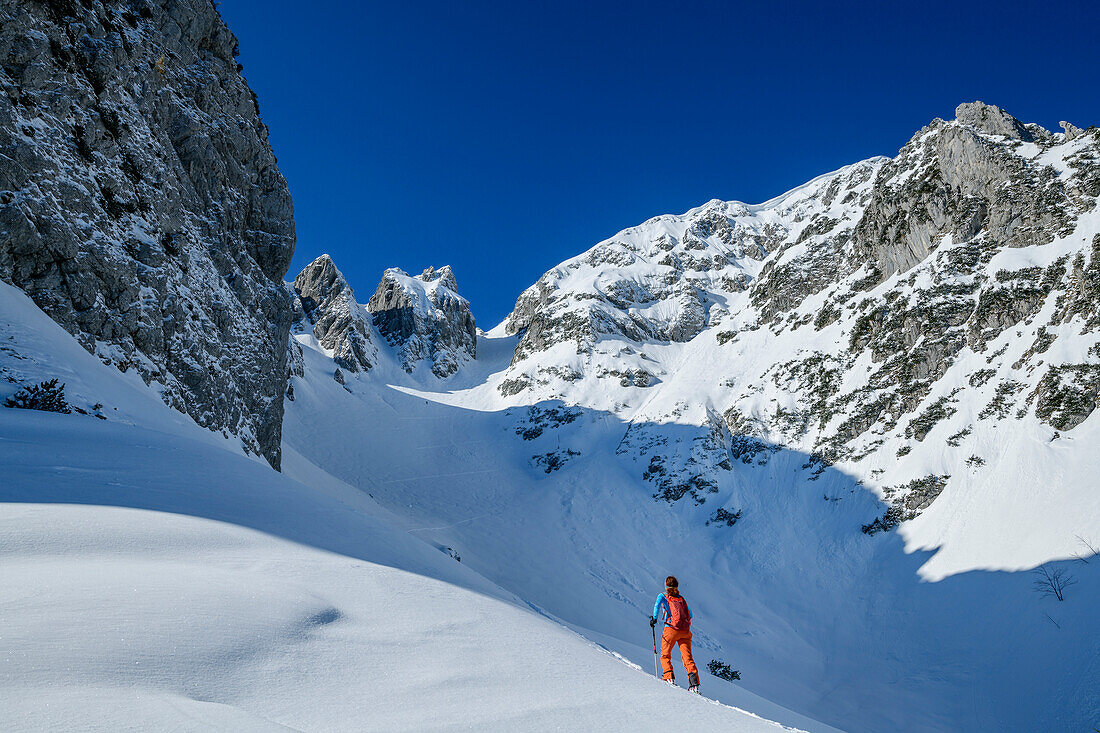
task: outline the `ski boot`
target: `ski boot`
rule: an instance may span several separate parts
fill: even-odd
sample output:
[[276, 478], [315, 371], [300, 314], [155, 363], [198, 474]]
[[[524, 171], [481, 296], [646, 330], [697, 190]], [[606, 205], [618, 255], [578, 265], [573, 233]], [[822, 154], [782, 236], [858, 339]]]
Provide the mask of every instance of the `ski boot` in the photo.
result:
[[699, 681], [697, 673], [689, 673], [688, 675], [689, 691], [699, 694]]

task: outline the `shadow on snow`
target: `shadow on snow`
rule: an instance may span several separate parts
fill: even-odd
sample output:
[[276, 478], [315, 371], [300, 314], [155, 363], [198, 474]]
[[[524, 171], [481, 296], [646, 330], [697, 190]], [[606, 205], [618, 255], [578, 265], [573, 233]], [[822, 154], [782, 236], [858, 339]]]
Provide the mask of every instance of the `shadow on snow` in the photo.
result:
[[[406, 533], [460, 550], [463, 565], [441, 574], [436, 551], [426, 544], [422, 555], [388, 538], [393, 526], [334, 495], [309, 490], [257, 463], [196, 441], [80, 417], [0, 410], [0, 463], [6, 468], [0, 501], [105, 505], [195, 516], [238, 525], [335, 553], [434, 577], [488, 593], [495, 592], [467, 567], [646, 667], [652, 663], [646, 617], [665, 574], [676, 571], [696, 614], [697, 660], [722, 659], [741, 671], [745, 688], [809, 717], [849, 730], [1072, 729], [1100, 720], [1100, 562], [1064, 561], [1047, 563], [1076, 577], [1063, 603], [1037, 594], [1031, 572], [970, 571], [927, 583], [916, 574], [932, 552], [907, 552], [897, 531], [868, 537], [860, 528], [887, 508], [853, 478], [832, 467], [807, 469], [811, 456], [769, 445], [767, 462], [732, 460], [709, 485], [689, 487], [676, 502], [654, 499], [653, 456], [664, 456], [665, 476], [699, 456], [700, 427], [675, 424], [625, 424], [612, 414], [550, 402], [498, 412], [480, 412], [437, 403], [396, 390], [353, 385], [355, 409], [333, 413], [288, 412], [288, 421], [298, 420], [287, 443], [409, 521]], [[707, 695], [737, 701], [728, 683], [709, 677]], [[717, 510], [739, 515], [732, 525]], [[310, 439], [295, 446], [294, 433]]]

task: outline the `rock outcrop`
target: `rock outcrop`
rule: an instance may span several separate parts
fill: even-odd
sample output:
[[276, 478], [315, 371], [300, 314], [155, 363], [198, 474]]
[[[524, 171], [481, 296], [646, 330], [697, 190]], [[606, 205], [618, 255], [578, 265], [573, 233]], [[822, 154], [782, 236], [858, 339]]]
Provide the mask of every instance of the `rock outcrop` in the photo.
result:
[[958, 120], [949, 123], [938, 119], [919, 132], [881, 172], [872, 198], [853, 236], [861, 261], [871, 261], [879, 277], [869, 282], [879, 282], [924, 260], [947, 234], [955, 244], [980, 238], [987, 249], [1002, 246], [1019, 247], [1050, 242], [1057, 234], [1065, 234], [1079, 205], [1051, 166], [1034, 165], [1018, 152], [1026, 141], [1052, 142], [1050, 133], [1036, 127], [1034, 133], [1010, 115], [996, 107], [978, 102], [958, 106]]
[[377, 361], [377, 350], [372, 339], [372, 326], [370, 314], [355, 301], [354, 293], [328, 254], [319, 257], [299, 273], [293, 283], [304, 317], [312, 326], [312, 332], [322, 347], [330, 352], [337, 365], [352, 373], [369, 371]]
[[1071, 141], [1080, 136], [1083, 131], [1073, 124], [1066, 121], [1060, 121], [1059, 124], [1063, 129], [1066, 141]]
[[0, 3], [0, 277], [21, 288], [89, 350], [123, 370], [133, 369], [161, 390], [167, 403], [191, 415], [200, 425], [239, 436], [247, 447], [278, 467], [292, 302], [282, 284], [295, 244], [292, 201], [274, 158], [255, 98], [240, 74], [234, 38], [209, 0], [29, 1]]
[[465, 360], [476, 358], [477, 328], [468, 301], [457, 293], [457, 284], [450, 266], [445, 266], [437, 270], [431, 267], [415, 278], [396, 268], [388, 269], [367, 305], [379, 332], [391, 346], [397, 347], [402, 368], [411, 373], [420, 362], [430, 362], [432, 373], [441, 378], [453, 375]]
[[959, 104], [955, 111], [957, 123], [975, 128], [984, 133], [992, 135], [998, 135], [1008, 138], [1028, 141], [1032, 140], [1032, 135], [1019, 120], [995, 105], [990, 105], [979, 101]]

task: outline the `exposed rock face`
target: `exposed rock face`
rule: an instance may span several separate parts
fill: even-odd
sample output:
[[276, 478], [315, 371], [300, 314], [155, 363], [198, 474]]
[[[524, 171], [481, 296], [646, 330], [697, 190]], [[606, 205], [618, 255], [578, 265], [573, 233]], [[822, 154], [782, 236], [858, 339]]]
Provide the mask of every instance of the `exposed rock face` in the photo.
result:
[[992, 135], [998, 135], [1010, 138], [1024, 140], [1031, 140], [1032, 136], [1022, 123], [999, 107], [976, 101], [976, 102], [959, 104], [955, 111], [956, 119], [959, 123], [976, 128], [982, 132]]
[[397, 346], [403, 369], [411, 373], [421, 361], [431, 361], [431, 371], [438, 377], [447, 377], [455, 373], [464, 360], [476, 358], [477, 328], [467, 300], [457, 294], [457, 283], [449, 265], [437, 270], [430, 267], [415, 279], [396, 267], [388, 270], [367, 305], [380, 334], [393, 346]]
[[1064, 121], [1060, 121], [1059, 125], [1063, 128], [1066, 141], [1071, 141], [1080, 136], [1083, 131], [1079, 128], [1071, 123]]
[[377, 358], [377, 351], [371, 337], [371, 315], [355, 301], [354, 293], [328, 254], [319, 257], [295, 277], [294, 285], [304, 316], [313, 327], [312, 332], [322, 347], [332, 352], [335, 363], [352, 373], [371, 370]]
[[421, 363], [427, 363], [432, 373], [441, 378], [453, 375], [465, 361], [476, 357], [477, 328], [467, 301], [457, 294], [457, 284], [451, 267], [429, 268], [415, 278], [394, 267], [386, 271], [376, 291], [365, 306], [357, 303], [353, 291], [328, 255], [322, 255], [299, 273], [294, 282], [299, 327], [310, 331], [322, 348], [329, 352], [337, 365], [350, 373], [367, 372], [379, 363], [381, 338], [392, 348], [400, 368], [412, 374]]
[[25, 290], [41, 308], [101, 358], [161, 386], [166, 402], [192, 416], [200, 425], [239, 435], [247, 448], [261, 453], [278, 468], [291, 301], [282, 284], [296, 242], [291, 199], [273, 155], [254, 99], [235, 60], [236, 42], [209, 0], [26, 2], [0, 3], [0, 277]]
[[947, 234], [955, 244], [980, 238], [986, 248], [1002, 246], [1019, 247], [1050, 242], [1057, 234], [1064, 234], [1078, 204], [1051, 167], [1031, 164], [1017, 152], [1024, 143], [1040, 139], [1012, 117], [995, 106], [972, 103], [959, 106], [959, 120], [950, 124], [938, 119], [918, 133], [882, 170], [871, 200], [853, 237], [862, 259], [873, 263], [880, 282], [896, 272], [904, 272], [925, 259]]

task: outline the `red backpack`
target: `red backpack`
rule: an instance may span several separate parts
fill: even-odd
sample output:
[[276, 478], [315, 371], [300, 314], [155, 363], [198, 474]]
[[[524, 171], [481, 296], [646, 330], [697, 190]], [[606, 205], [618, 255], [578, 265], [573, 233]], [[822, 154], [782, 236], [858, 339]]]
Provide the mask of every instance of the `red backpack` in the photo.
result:
[[690, 629], [691, 617], [686, 602], [681, 595], [671, 596], [666, 594], [669, 610], [669, 617], [666, 621], [667, 625], [677, 630], [685, 631]]

